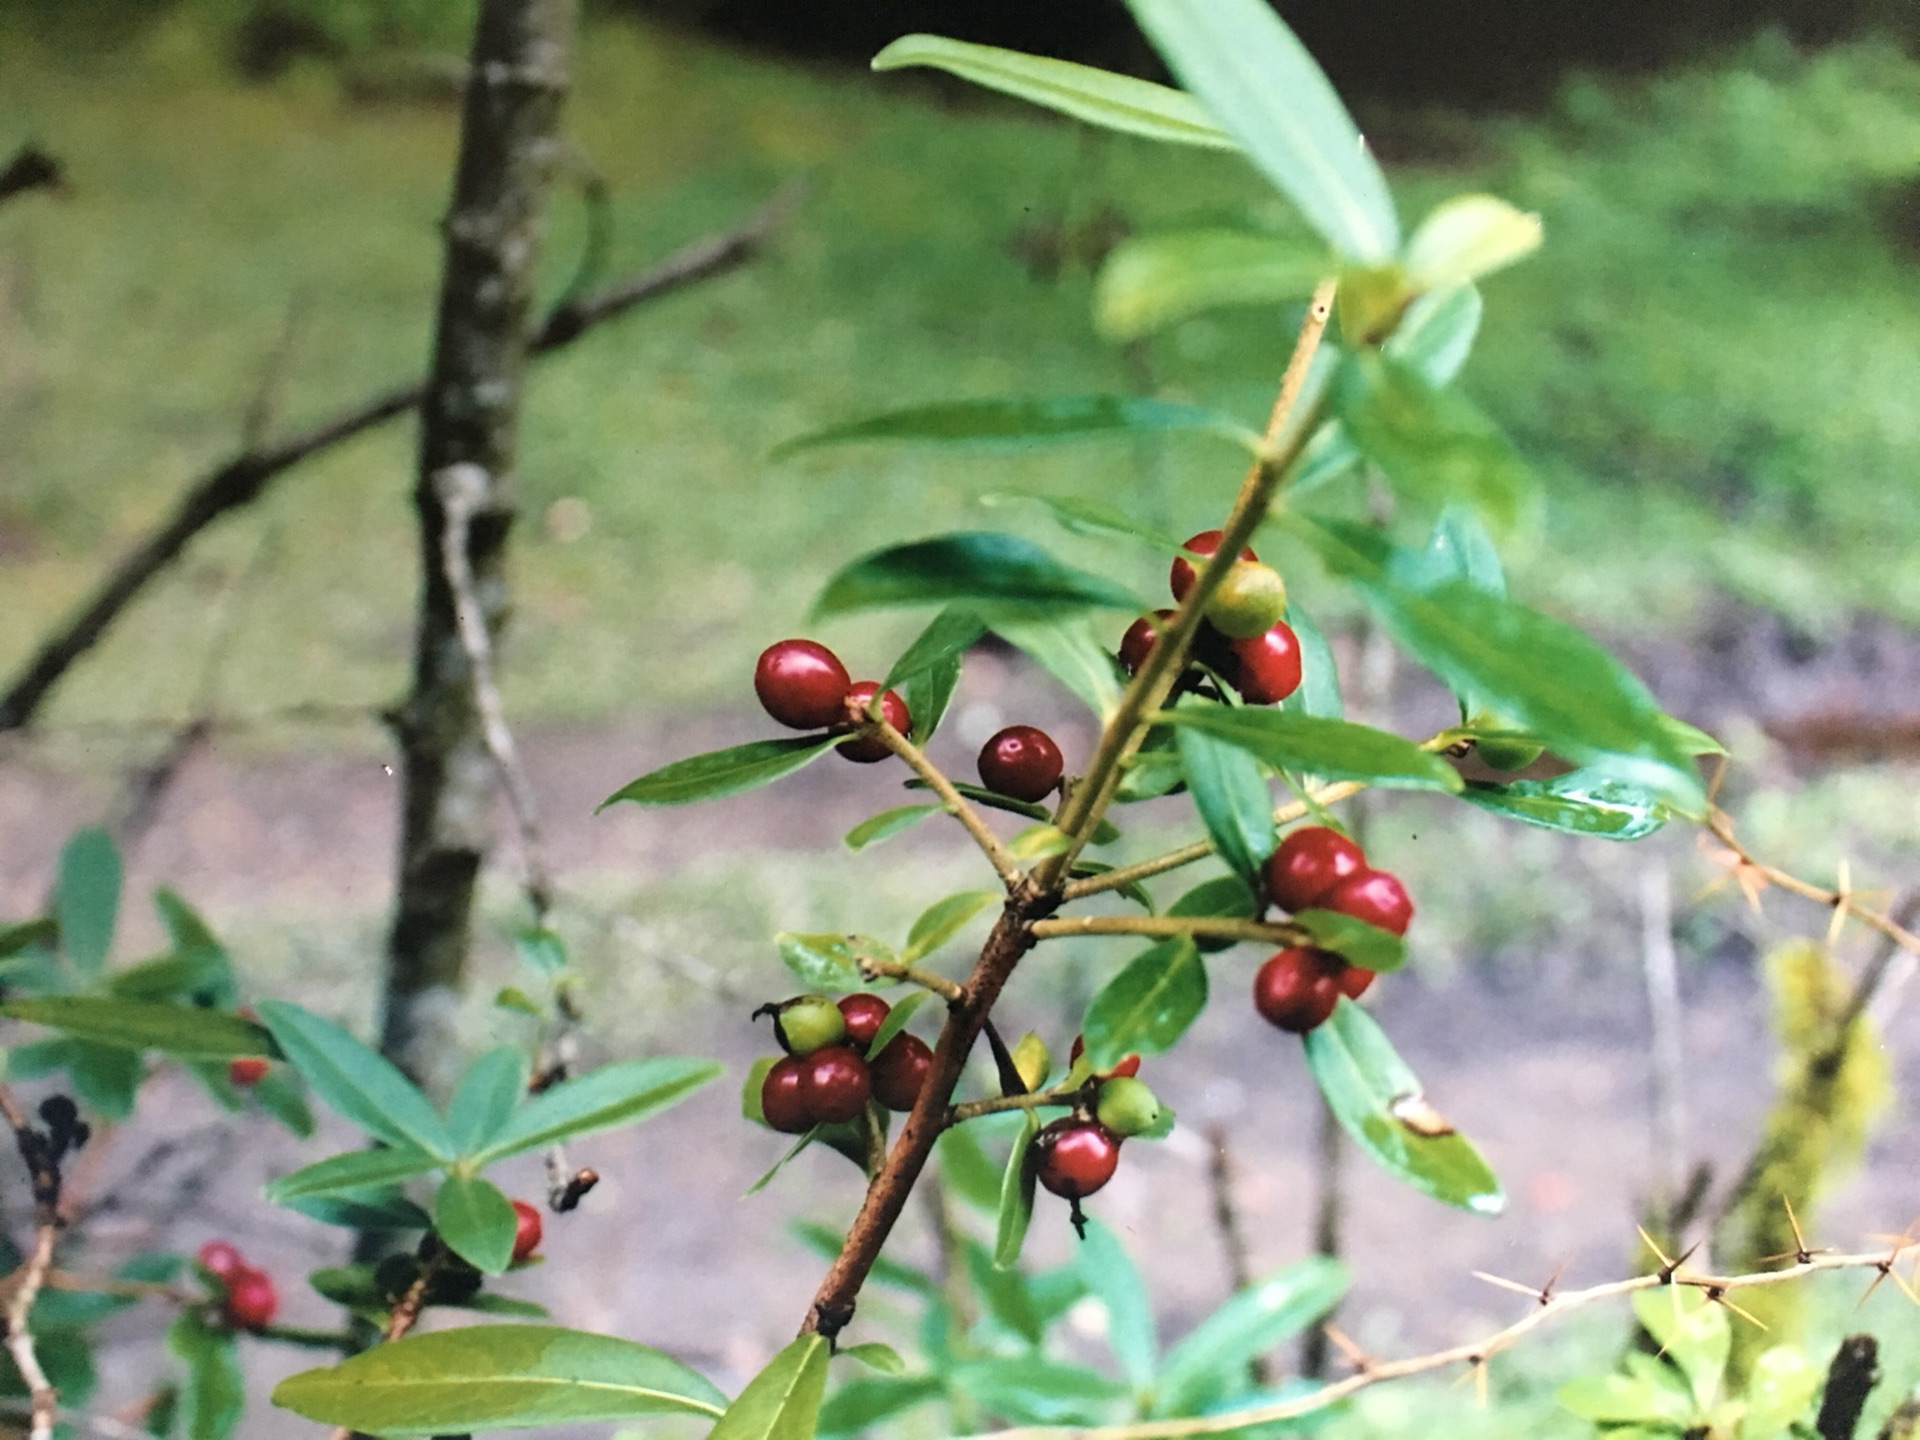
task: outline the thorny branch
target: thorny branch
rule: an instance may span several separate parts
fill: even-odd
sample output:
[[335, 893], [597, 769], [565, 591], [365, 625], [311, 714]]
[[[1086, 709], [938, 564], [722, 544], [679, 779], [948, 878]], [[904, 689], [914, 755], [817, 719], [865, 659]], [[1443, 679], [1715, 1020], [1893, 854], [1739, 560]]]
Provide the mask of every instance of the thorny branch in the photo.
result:
[[1855, 893], [1847, 889], [1831, 889], [1804, 881], [1786, 871], [1757, 860], [1735, 835], [1730, 817], [1716, 808], [1711, 811], [1706, 822], [1707, 831], [1725, 847], [1736, 880], [1756, 903], [1759, 890], [1769, 883], [1828, 908], [1837, 914], [1853, 917], [1902, 949], [1920, 957], [1920, 936], [1885, 912], [1862, 904]]

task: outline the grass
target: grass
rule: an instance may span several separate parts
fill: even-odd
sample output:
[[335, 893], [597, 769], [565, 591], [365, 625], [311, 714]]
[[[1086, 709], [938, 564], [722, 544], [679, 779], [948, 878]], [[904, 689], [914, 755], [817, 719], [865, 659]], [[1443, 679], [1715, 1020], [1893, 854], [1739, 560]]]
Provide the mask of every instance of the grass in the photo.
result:
[[[1139, 230], [1217, 218], [1290, 223], [1232, 160], [1085, 134], [997, 104], [955, 110], [937, 91], [738, 56], [668, 32], [600, 23], [585, 42], [571, 132], [613, 188], [612, 276], [739, 216], [789, 173], [811, 171], [814, 196], [771, 258], [608, 328], [539, 370], [529, 394], [509, 697], [520, 714], [553, 718], [739, 703], [752, 653], [794, 628], [821, 578], [853, 553], [907, 534], [1010, 520], [973, 502], [1004, 486], [1108, 494], [1170, 525], [1199, 527], [1223, 505], [1237, 462], [1200, 440], [1150, 454], [1113, 446], [1008, 459], [898, 450], [842, 451], [771, 466], [764, 456], [781, 437], [862, 412], [953, 395], [1126, 389], [1130, 371], [1089, 329], [1085, 265], [1040, 275], [1021, 255], [1058, 220], [1079, 234], [1108, 214]], [[1902, 476], [1920, 421], [1904, 359], [1920, 329], [1920, 280], [1889, 216], [1920, 167], [1914, 65], [1871, 46], [1805, 59], [1763, 46], [1728, 67], [1625, 87], [1579, 86], [1540, 124], [1447, 122], [1474, 162], [1395, 173], [1407, 213], [1459, 188], [1490, 187], [1543, 211], [1550, 241], [1539, 258], [1490, 283], [1487, 334], [1466, 383], [1509, 426], [1547, 480], [1546, 518], [1513, 551], [1522, 593], [1607, 629], [1675, 629], [1724, 591], [1780, 607], [1816, 631], [1859, 606], [1920, 620], [1920, 578], [1898, 559], [1920, 527], [1920, 501]], [[322, 70], [248, 88], [217, 72], [201, 34], [176, 15], [93, 52], [20, 33], [0, 47], [0, 137], [37, 136], [71, 166], [72, 198], [15, 202], [0, 219], [0, 611], [0, 671], [8, 672], [188, 478], [233, 449], [265, 371], [278, 374], [276, 423], [295, 426], [419, 369], [427, 344], [454, 118], [447, 109], [349, 104]], [[121, 719], [185, 711], [211, 665], [225, 708], [248, 710], [307, 700], [385, 703], [404, 684], [413, 583], [408, 427], [394, 426], [288, 476], [264, 503], [206, 537], [60, 692], [56, 717]], [[1259, 415], [1287, 340], [1271, 315], [1228, 314], [1189, 321], [1153, 343], [1146, 357], [1158, 385]], [[905, 631], [893, 622], [837, 623], [828, 638], [873, 670]], [[579, 203], [568, 195], [555, 208], [548, 291], [565, 283], [583, 243]]]

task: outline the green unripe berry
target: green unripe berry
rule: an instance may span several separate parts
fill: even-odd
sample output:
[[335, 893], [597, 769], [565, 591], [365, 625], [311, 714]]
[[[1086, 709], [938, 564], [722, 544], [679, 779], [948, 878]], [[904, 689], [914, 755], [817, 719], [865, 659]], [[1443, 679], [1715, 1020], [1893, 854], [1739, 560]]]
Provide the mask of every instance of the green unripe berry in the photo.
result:
[[1051, 1072], [1051, 1060], [1048, 1048], [1042, 1039], [1034, 1032], [1026, 1032], [1016, 1043], [1011, 1052], [1014, 1067], [1029, 1092], [1037, 1092], [1044, 1086]]
[[822, 995], [803, 995], [788, 1002], [779, 1010], [776, 1020], [781, 1043], [794, 1056], [807, 1056], [825, 1047], [843, 1043], [847, 1034], [844, 1014], [834, 1001]]
[[1096, 1117], [1101, 1125], [1114, 1135], [1123, 1138], [1140, 1135], [1154, 1128], [1160, 1120], [1161, 1107], [1150, 1087], [1136, 1078], [1116, 1077], [1101, 1084], [1096, 1107]]
[[1206, 617], [1217, 630], [1231, 638], [1245, 639], [1263, 635], [1284, 618], [1288, 598], [1284, 582], [1276, 571], [1263, 563], [1239, 560], [1232, 565], [1207, 605]]

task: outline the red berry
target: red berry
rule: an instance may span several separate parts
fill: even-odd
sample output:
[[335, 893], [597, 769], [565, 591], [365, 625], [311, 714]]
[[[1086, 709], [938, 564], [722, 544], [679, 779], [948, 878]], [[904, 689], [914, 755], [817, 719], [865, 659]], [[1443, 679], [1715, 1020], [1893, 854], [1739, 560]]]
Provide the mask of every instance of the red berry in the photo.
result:
[[869, 993], [855, 993], [843, 997], [837, 1002], [846, 1023], [846, 1037], [849, 1044], [864, 1054], [890, 1011], [890, 1004], [879, 996]]
[[1337, 883], [1365, 869], [1365, 856], [1358, 845], [1334, 829], [1318, 825], [1297, 828], [1286, 836], [1265, 865], [1267, 892], [1276, 905], [1291, 913], [1314, 908]]
[[1348, 962], [1336, 975], [1336, 982], [1341, 990], [1349, 999], [1358, 1000], [1370, 987], [1378, 972]]
[[222, 1310], [227, 1323], [238, 1329], [261, 1330], [271, 1323], [277, 1311], [277, 1293], [270, 1275], [251, 1267], [244, 1267], [230, 1279]]
[[866, 1061], [851, 1047], [842, 1045], [825, 1047], [800, 1060], [801, 1077], [798, 1089], [801, 1102], [810, 1121], [814, 1123], [838, 1123], [852, 1120], [863, 1112], [871, 1093], [870, 1071]]
[[1262, 705], [1279, 703], [1292, 695], [1299, 685], [1302, 677], [1302, 656], [1297, 634], [1282, 620], [1262, 634], [1246, 639], [1226, 640], [1229, 658], [1221, 669], [1223, 675], [1248, 703]]
[[1401, 882], [1389, 872], [1368, 869], [1349, 876], [1319, 898], [1318, 907], [1351, 916], [1397, 935], [1405, 935], [1413, 916], [1414, 907]]
[[1118, 652], [1121, 663], [1129, 674], [1135, 673], [1144, 663], [1160, 632], [1175, 613], [1171, 608], [1155, 611], [1153, 618], [1143, 617], [1135, 621], [1124, 634]]
[[267, 1075], [271, 1063], [264, 1057], [244, 1056], [230, 1060], [227, 1079], [236, 1087], [247, 1088], [255, 1085]]
[[987, 741], [978, 758], [978, 770], [982, 783], [990, 790], [1022, 801], [1037, 802], [1053, 791], [1063, 774], [1063, 757], [1056, 743], [1043, 731], [1028, 724], [1005, 727]]
[[540, 1244], [543, 1236], [543, 1219], [539, 1210], [531, 1204], [515, 1198], [511, 1203], [516, 1217], [516, 1225], [511, 1259], [515, 1264], [529, 1258]]
[[839, 658], [826, 647], [806, 639], [788, 639], [772, 645], [761, 654], [756, 666], [754, 684], [757, 696], [769, 715], [781, 724], [798, 729], [820, 729], [844, 721], [843, 702], [851, 679]]
[[[1184, 555], [1174, 558], [1169, 577], [1171, 591], [1176, 601], [1184, 601], [1197, 578], [1197, 570]], [[1202, 556], [1211, 556], [1216, 552], [1224, 534], [1216, 529], [1196, 534], [1185, 543], [1186, 550]], [[1248, 561], [1257, 561], [1258, 557], [1251, 548], [1242, 549], [1241, 558]]]
[[235, 1275], [249, 1268], [238, 1249], [226, 1241], [214, 1240], [204, 1244], [197, 1253], [198, 1263], [218, 1280], [229, 1283]]
[[[1141, 1056], [1137, 1053], [1128, 1053], [1109, 1070], [1099, 1075], [1099, 1079], [1126, 1078], [1133, 1078], [1137, 1076], [1141, 1065]], [[1070, 1066], [1078, 1063], [1084, 1052], [1084, 1036], [1076, 1035], [1071, 1047], [1069, 1061]]]
[[1345, 964], [1338, 956], [1311, 947], [1294, 947], [1276, 953], [1264, 963], [1254, 979], [1253, 996], [1256, 1009], [1268, 1022], [1289, 1033], [1304, 1034], [1325, 1021], [1334, 1009], [1342, 993], [1338, 980], [1339, 967]]
[[[874, 763], [885, 759], [892, 753], [877, 735], [866, 735], [844, 741], [836, 747], [841, 755], [858, 763]], [[837, 723], [847, 723], [850, 712], [858, 712], [863, 718], [874, 695], [881, 689], [876, 681], [860, 681], [845, 689]], [[880, 710], [887, 723], [904, 735], [911, 730], [911, 721], [907, 706], [896, 691], [889, 689], [881, 699]]]
[[1095, 1121], [1065, 1116], [1046, 1125], [1033, 1140], [1037, 1178], [1048, 1191], [1072, 1201], [1083, 1198], [1101, 1189], [1116, 1172], [1121, 1141]]
[[812, 1127], [813, 1121], [801, 1096], [801, 1084], [804, 1060], [785, 1056], [770, 1068], [763, 1082], [761, 1093], [762, 1114], [768, 1125], [776, 1131], [792, 1134], [804, 1133]]
[[919, 1037], [904, 1032], [895, 1036], [870, 1063], [872, 1097], [888, 1109], [899, 1112], [911, 1111], [924, 1088], [932, 1066], [933, 1052]]

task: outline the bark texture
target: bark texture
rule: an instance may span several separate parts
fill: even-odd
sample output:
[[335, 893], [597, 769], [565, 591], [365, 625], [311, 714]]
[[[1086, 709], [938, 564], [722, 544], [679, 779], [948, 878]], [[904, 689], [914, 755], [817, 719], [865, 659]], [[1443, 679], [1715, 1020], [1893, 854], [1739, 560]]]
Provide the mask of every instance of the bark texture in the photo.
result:
[[392, 718], [402, 759], [403, 804], [396, 911], [388, 943], [383, 1050], [404, 1069], [433, 1088], [457, 1058], [452, 1025], [468, 954], [474, 887], [491, 842], [496, 780], [442, 554], [447, 521], [436, 479], [450, 465], [470, 466], [483, 478], [467, 534], [467, 564], [489, 634], [496, 640], [509, 611], [505, 563], [513, 513], [513, 474], [542, 220], [561, 150], [559, 126], [576, 26], [576, 0], [483, 0], [477, 24], [452, 202], [444, 227], [446, 250], [433, 362], [423, 406], [415, 503], [420, 522], [421, 585], [412, 692]]

